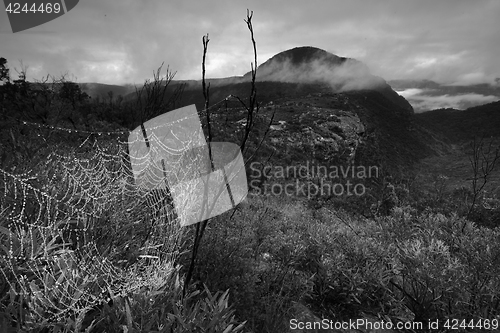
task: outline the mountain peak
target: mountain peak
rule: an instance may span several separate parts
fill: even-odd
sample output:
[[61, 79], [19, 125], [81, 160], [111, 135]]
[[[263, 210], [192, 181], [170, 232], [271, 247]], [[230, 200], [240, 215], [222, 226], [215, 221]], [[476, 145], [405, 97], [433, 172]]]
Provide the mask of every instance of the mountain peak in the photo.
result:
[[[397, 94], [382, 78], [372, 75], [368, 67], [360, 61], [350, 58], [340, 57], [322, 49], [310, 46], [302, 46], [283, 51], [277, 54], [259, 66], [256, 77], [257, 81], [282, 82], [305, 84], [324, 84], [330, 86], [333, 92], [355, 91], [362, 90], [374, 90], [379, 92], [394, 103], [405, 110], [409, 113], [413, 112], [411, 105], [402, 97]], [[249, 80], [251, 76], [248, 72], [244, 77], [245, 80]]]
[[[277, 54], [262, 64], [258, 67], [257, 76], [257, 81], [268, 81], [302, 83], [323, 83], [328, 84], [332, 87], [334, 91], [342, 91], [383, 88], [387, 85], [384, 80], [371, 74], [367, 66], [359, 61], [350, 58], [340, 57], [322, 49], [310, 46], [303, 46], [283, 51]], [[245, 77], [249, 76], [248, 72]]]
[[322, 49], [310, 46], [303, 46], [301, 47], [296, 47], [279, 53], [272, 57], [269, 61], [281, 61], [287, 59], [291, 64], [298, 65], [320, 59], [330, 61], [334, 65], [341, 65], [347, 58], [337, 56]]

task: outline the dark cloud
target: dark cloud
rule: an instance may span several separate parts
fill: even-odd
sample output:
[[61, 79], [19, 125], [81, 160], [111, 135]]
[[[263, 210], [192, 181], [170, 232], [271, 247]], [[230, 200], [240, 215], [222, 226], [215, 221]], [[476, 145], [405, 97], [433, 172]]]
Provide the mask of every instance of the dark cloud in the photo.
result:
[[8, 59], [10, 67], [17, 66], [18, 58], [31, 69], [29, 75], [38, 78], [49, 73], [55, 75], [67, 72], [77, 77], [79, 81], [97, 81], [105, 83], [143, 82], [163, 61], [176, 71], [178, 79], [199, 79], [201, 75], [202, 36], [208, 32], [211, 38], [207, 63], [207, 76], [214, 77], [241, 75], [248, 71], [253, 60], [251, 43], [244, 19], [248, 8], [254, 10], [254, 25], [260, 63], [281, 51], [298, 46], [312, 45], [342, 56], [355, 58], [365, 63], [373, 73], [386, 79], [429, 79], [448, 84], [465, 84], [494, 81], [500, 74], [500, 64], [497, 59], [500, 49], [500, 26], [497, 22], [500, 15], [500, 2], [495, 0], [474, 1], [454, 0], [432, 1], [428, 0], [340, 1], [327, 0], [310, 2], [294, 0], [268, 1], [260, 0], [248, 2], [222, 0], [201, 2], [187, 1], [137, 1], [83, 0], [67, 15], [43, 25], [17, 34], [10, 33], [6, 13], [0, 12], [0, 51], [2, 56]]

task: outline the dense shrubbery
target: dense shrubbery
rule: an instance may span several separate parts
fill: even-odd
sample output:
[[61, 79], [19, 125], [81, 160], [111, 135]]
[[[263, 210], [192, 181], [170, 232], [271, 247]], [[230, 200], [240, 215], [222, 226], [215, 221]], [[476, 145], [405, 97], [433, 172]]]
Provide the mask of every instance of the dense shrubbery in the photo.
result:
[[212, 221], [199, 258], [197, 277], [213, 289], [230, 288], [237, 316], [248, 321], [248, 327], [257, 332], [285, 332], [290, 319], [304, 316], [304, 308], [309, 318], [342, 320], [365, 317], [396, 321], [417, 321], [425, 323], [429, 320], [458, 318], [469, 319], [494, 318], [500, 316], [500, 232], [479, 226], [455, 215], [448, 216], [429, 212], [420, 213], [409, 207], [395, 207], [389, 215], [367, 220], [332, 208], [323, 207], [321, 216], [316, 218], [298, 202], [289, 199], [273, 198], [265, 202], [258, 198], [253, 198], [231, 218], [221, 217]]

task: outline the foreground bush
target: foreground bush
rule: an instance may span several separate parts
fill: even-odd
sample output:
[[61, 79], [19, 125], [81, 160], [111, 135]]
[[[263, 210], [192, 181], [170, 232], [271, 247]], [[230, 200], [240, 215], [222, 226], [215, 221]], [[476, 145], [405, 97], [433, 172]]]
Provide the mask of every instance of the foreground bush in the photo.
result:
[[427, 212], [420, 213], [410, 207], [395, 207], [389, 216], [368, 219], [325, 207], [313, 214], [301, 202], [285, 198], [253, 198], [230, 219], [230, 215], [212, 220], [200, 252], [197, 278], [216, 290], [229, 288], [238, 319], [248, 321], [247, 327], [254, 332], [289, 332], [289, 320], [308, 314], [308, 318], [340, 320], [359, 318], [375, 318], [395, 323], [399, 321], [415, 321], [425, 323], [439, 318], [442, 324], [446, 319], [491, 320], [500, 317], [500, 231], [483, 228], [455, 215], [448, 216]]

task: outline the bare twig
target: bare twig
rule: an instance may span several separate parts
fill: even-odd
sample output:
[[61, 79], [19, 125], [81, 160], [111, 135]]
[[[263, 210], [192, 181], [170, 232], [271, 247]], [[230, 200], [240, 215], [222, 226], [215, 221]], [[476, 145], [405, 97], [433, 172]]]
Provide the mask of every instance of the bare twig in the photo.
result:
[[175, 106], [175, 104], [181, 97], [185, 87], [184, 84], [179, 85], [173, 92], [170, 97], [166, 99], [167, 90], [177, 72], [171, 72], [168, 66], [167, 67], [164, 77], [160, 74], [164, 64], [163, 62], [160, 67], [157, 69], [156, 74], [153, 70], [153, 81], [148, 79], [140, 89], [136, 88], [137, 103], [138, 108], [140, 111], [140, 122], [142, 123], [162, 113]]
[[203, 48], [202, 74], [202, 85], [203, 93], [205, 101], [205, 108], [207, 123], [208, 139], [208, 143], [209, 157], [211, 165], [212, 172], [214, 168], [212, 154], [211, 146], [212, 138], [211, 125], [209, 107], [209, 95], [210, 83], [206, 86], [205, 75], [206, 71], [205, 69], [206, 55], [209, 41], [209, 36], [208, 34], [202, 38]]
[[[212, 137], [211, 128], [210, 114], [209, 109], [209, 92], [210, 84], [206, 85], [206, 79], [205, 81], [206, 71], [205, 65], [206, 61], [206, 55], [208, 47], [209, 40], [209, 36], [208, 34], [202, 37], [203, 48], [202, 69], [202, 85], [203, 93], [205, 100], [205, 109], [207, 122], [208, 140], [208, 145], [209, 157], [211, 165], [212, 172], [214, 168], [213, 162], [211, 146]], [[208, 219], [196, 224], [196, 228], [194, 237], [194, 241], [191, 256], [190, 262], [185, 282], [183, 288], [183, 296], [184, 296], [190, 283], [194, 269], [195, 263], [200, 242], [207, 224], [208, 223]]]
[[468, 219], [474, 211], [476, 203], [480, 195], [489, 181], [492, 173], [500, 159], [500, 146], [494, 147], [494, 140], [492, 139], [485, 145], [484, 136], [479, 139], [475, 136], [471, 144], [472, 152], [469, 157], [469, 161], [472, 169], [473, 177], [469, 179], [472, 183], [472, 189], [473, 195], [472, 202], [467, 214]]
[[[258, 111], [258, 105], [256, 101], [256, 87], [255, 83], [256, 79], [257, 63], [257, 52], [251, 20], [254, 13], [247, 10], [247, 17], [245, 21], [250, 31], [254, 52], [254, 62], [251, 66], [252, 79], [251, 82], [251, 89], [248, 106], [237, 96], [233, 96], [237, 98], [247, 111], [247, 121], [245, 127], [245, 133], [240, 146], [241, 151], [243, 152], [251, 130], [253, 126], [254, 113]], [[206, 56], [209, 40], [208, 35], [202, 37], [203, 47], [202, 74], [202, 87], [205, 100], [205, 110], [206, 114], [208, 135], [209, 157], [210, 158], [212, 171], [214, 169], [210, 144], [212, 139], [210, 112], [209, 111], [209, 91], [210, 85], [207, 86], [205, 80], [205, 70]], [[196, 224], [196, 229], [190, 263], [183, 289], [184, 296], [192, 278], [197, 254], [200, 243], [208, 222], [208, 219]], [[225, 175], [226, 184], [231, 200], [232, 197], [226, 176]]]
[[251, 22], [253, 15], [253, 11], [249, 12], [247, 8], [247, 18], [245, 21], [250, 32], [254, 51], [254, 62], [251, 66], [251, 73], [252, 77], [251, 82], [251, 90], [249, 98], [249, 105], [247, 109], [247, 120], [245, 128], [245, 132], [244, 137], [240, 146], [243, 153], [247, 140], [253, 124], [254, 109], [257, 105], [257, 112], [258, 110], [258, 106], [256, 102], [256, 96], [257, 92], [256, 87], [257, 60], [257, 56], [256, 43], [254, 37], [253, 27]]

